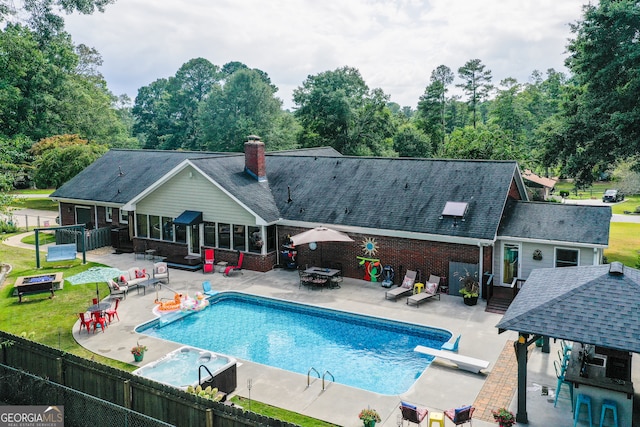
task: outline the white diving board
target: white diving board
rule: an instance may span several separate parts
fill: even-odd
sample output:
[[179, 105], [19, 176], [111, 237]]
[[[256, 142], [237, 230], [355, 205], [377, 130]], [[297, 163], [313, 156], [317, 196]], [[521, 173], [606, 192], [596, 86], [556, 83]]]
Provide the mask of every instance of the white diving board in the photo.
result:
[[490, 362], [483, 360], [474, 358], [453, 353], [449, 351], [443, 351], [419, 345], [415, 347], [414, 351], [439, 358], [445, 359], [457, 365], [461, 369], [476, 373], [480, 373], [480, 370], [488, 368]]

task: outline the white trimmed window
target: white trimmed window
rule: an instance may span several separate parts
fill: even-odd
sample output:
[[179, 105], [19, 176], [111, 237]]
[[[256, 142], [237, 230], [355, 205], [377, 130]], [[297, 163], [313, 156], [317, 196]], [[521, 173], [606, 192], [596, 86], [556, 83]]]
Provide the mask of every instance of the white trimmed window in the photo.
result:
[[555, 267], [571, 267], [579, 265], [579, 249], [559, 248], [555, 248]]

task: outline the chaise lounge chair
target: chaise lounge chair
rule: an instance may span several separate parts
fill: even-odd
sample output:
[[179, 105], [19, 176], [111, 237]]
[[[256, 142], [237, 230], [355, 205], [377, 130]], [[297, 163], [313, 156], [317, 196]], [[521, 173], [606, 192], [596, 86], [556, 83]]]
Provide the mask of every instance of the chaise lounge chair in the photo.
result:
[[440, 301], [440, 294], [439, 289], [440, 277], [434, 275], [430, 275], [429, 280], [425, 285], [424, 292], [422, 292], [412, 295], [407, 298], [407, 305], [415, 304], [418, 308], [420, 303], [431, 298], [436, 297]]
[[413, 292], [413, 286], [416, 280], [417, 275], [417, 271], [411, 270], [407, 270], [404, 278], [402, 283], [399, 287], [389, 290], [385, 292], [385, 299], [391, 299], [395, 300], [400, 297]]

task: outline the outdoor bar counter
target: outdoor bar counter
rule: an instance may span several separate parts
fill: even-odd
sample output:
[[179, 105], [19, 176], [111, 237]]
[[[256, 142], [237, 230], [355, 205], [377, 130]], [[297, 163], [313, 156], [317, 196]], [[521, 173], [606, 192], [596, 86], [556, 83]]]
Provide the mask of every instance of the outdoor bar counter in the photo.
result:
[[[593, 350], [579, 343], [574, 343], [565, 376], [566, 381], [573, 383], [574, 389], [574, 406], [579, 393], [591, 397], [592, 412], [591, 416], [595, 423], [599, 423], [603, 400], [608, 399], [617, 403], [618, 420], [619, 426], [632, 426], [632, 420], [634, 387], [631, 378], [631, 353], [594, 346]], [[611, 411], [607, 412], [607, 417], [611, 417]], [[585, 356], [588, 352], [591, 356]]]

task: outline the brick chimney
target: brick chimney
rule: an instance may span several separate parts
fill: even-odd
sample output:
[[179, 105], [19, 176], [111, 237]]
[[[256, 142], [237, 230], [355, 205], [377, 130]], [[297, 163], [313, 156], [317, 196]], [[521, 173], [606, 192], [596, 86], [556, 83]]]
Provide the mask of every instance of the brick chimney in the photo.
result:
[[265, 147], [264, 142], [260, 141], [260, 137], [255, 135], [250, 135], [244, 145], [245, 157], [245, 171], [260, 182], [267, 182], [265, 158]]

